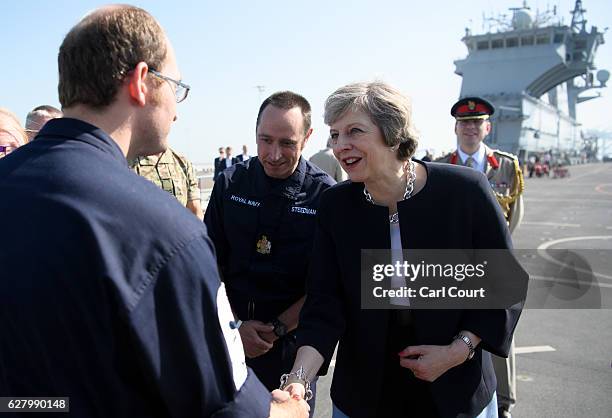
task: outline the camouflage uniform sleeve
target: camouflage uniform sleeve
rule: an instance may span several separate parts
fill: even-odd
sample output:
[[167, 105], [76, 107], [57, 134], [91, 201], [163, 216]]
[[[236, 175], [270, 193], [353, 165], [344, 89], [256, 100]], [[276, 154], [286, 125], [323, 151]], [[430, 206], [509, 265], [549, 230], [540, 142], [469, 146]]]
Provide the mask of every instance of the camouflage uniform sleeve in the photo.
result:
[[200, 191], [199, 187], [196, 173], [191, 162], [187, 161], [187, 180], [188, 188], [187, 199], [188, 201], [195, 200], [200, 200]]

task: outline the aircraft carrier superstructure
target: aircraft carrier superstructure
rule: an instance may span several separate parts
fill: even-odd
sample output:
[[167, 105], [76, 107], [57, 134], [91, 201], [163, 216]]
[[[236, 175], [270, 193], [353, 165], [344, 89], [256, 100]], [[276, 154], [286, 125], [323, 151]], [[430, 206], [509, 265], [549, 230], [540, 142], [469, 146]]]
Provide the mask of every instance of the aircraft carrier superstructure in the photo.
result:
[[462, 40], [468, 48], [467, 58], [455, 61], [456, 73], [463, 77], [460, 97], [475, 96], [483, 97], [495, 104], [496, 112], [493, 118], [493, 129], [486, 142], [496, 148], [517, 154], [524, 162], [529, 153], [553, 150], [560, 153], [580, 150], [582, 139], [580, 124], [577, 120], [577, 104], [598, 97], [599, 94], [584, 96], [585, 91], [605, 87], [609, 76], [609, 71], [601, 70], [596, 73], [595, 58], [598, 46], [604, 43], [604, 34], [593, 25], [588, 31], [582, 2], [578, 0], [571, 14], [572, 19], [569, 27], [560, 22], [555, 11], [538, 14], [532, 12], [525, 2], [522, 7], [510, 9], [513, 17], [495, 19], [495, 28], [484, 34], [472, 34], [468, 28]]

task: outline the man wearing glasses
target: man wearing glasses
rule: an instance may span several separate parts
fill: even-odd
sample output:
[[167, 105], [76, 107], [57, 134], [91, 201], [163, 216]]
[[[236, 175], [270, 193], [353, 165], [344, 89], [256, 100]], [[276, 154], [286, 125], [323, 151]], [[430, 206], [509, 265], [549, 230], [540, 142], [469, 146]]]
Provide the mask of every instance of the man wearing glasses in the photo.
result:
[[[196, 175], [192, 165], [186, 158], [168, 147], [165, 151], [150, 156], [139, 156], [129, 162], [131, 168], [138, 174], [153, 182], [159, 187], [173, 195], [184, 206], [201, 220], [203, 219], [203, 213], [199, 188]], [[187, 84], [164, 75], [157, 71], [149, 68], [148, 73], [169, 83], [174, 90], [177, 103], [181, 103], [187, 98], [190, 88]]]
[[127, 159], [166, 151], [169, 128], [177, 116], [176, 104], [186, 98], [188, 87], [182, 81], [172, 46], [156, 20], [144, 10], [131, 6], [106, 6], [85, 16], [66, 36], [59, 50], [59, 99], [66, 117], [49, 121], [33, 141], [0, 161], [0, 213], [8, 220], [0, 237], [0, 395], [5, 396], [68, 396], [70, 413], [79, 417], [178, 417], [307, 416], [307, 404], [278, 391], [271, 395], [245, 365], [243, 349], [224, 288], [219, 279], [212, 246], [203, 223], [183, 209], [178, 201], [128, 168]]
[[[483, 141], [491, 131], [491, 123], [489, 119], [495, 112], [494, 106], [484, 99], [477, 97], [466, 97], [455, 103], [451, 109], [451, 114], [455, 119], [455, 133], [457, 137], [457, 150], [436, 161], [440, 162], [463, 165], [473, 168], [484, 173], [487, 177], [505, 217], [511, 234], [520, 223], [523, 215], [523, 201], [522, 194], [524, 187], [524, 179], [517, 157], [512, 154], [489, 148]], [[498, 383], [497, 390], [499, 417], [510, 417], [510, 412], [516, 401], [516, 383], [514, 343], [513, 341], [508, 359], [492, 355], [493, 363]]]

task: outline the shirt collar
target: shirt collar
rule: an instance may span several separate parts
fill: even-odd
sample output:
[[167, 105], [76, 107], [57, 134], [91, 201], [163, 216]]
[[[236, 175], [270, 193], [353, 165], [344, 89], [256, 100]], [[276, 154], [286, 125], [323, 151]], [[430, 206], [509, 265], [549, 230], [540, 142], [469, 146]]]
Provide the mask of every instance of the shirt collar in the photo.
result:
[[459, 145], [457, 148], [458, 153], [463, 164], [464, 164], [468, 157], [472, 157], [475, 161], [477, 167], [483, 167], [483, 164], [486, 152], [484, 144], [481, 143], [478, 150], [472, 155], [466, 153], [461, 150]]
[[51, 120], [45, 124], [39, 133], [42, 140], [45, 137], [57, 137], [84, 142], [110, 155], [115, 159], [127, 165], [126, 158], [116, 142], [106, 133], [101, 129], [84, 121], [70, 118], [57, 118]]
[[285, 179], [275, 186], [273, 188], [269, 181], [261, 163], [257, 157], [250, 158], [251, 163], [256, 171], [257, 175], [251, 177], [258, 195], [273, 194], [283, 196], [292, 200], [296, 200], [299, 193], [302, 188], [307, 169], [306, 162], [300, 155], [300, 159], [296, 168], [292, 175]]

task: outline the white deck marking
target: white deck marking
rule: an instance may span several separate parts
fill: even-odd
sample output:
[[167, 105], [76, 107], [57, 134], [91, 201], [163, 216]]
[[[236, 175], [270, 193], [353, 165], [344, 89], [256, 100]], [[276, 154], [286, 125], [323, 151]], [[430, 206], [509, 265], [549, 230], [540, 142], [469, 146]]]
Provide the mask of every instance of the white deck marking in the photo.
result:
[[[612, 288], [612, 284], [588, 281], [566, 279], [554, 277], [550, 277], [534, 275], [529, 275], [529, 280], [543, 281], [547, 281], [556, 283], [572, 285], [572, 286], [579, 285], [583, 285], [591, 287], [608, 288]], [[593, 275], [598, 276], [603, 276], [604, 280], [605, 279], [610, 277], [599, 273], [592, 272]], [[573, 267], [576, 270], [581, 271], [583, 270]]]
[[524, 221], [520, 224], [526, 225], [541, 226], [551, 226], [566, 227], [579, 228], [582, 226], [579, 224], [564, 223], [546, 222], [528, 222]]
[[548, 352], [552, 352], [557, 351], [555, 348], [549, 345], [543, 345], [541, 346], [533, 346], [515, 347], [515, 354], [526, 354], [531, 353]]
[[[589, 270], [580, 268], [575, 266], [571, 266], [558, 260], [546, 253], [545, 250], [552, 246], [562, 243], [587, 240], [612, 240], [612, 236], [584, 236], [564, 238], [545, 242], [538, 246], [538, 255], [552, 263], [564, 267], [568, 267], [577, 272], [581, 272], [587, 274], [591, 274], [598, 277], [610, 280], [612, 280], [612, 276]], [[600, 283], [600, 287], [608, 287], [605, 285]]]

